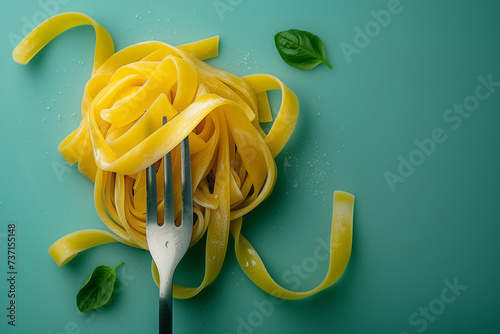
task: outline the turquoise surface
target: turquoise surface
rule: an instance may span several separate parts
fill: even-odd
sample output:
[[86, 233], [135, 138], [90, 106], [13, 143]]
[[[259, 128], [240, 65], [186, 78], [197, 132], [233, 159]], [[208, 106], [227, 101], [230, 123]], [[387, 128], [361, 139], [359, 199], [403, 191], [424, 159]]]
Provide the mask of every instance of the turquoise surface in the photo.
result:
[[[93, 184], [64, 161], [56, 145], [80, 123], [79, 109], [83, 88], [90, 75], [95, 37], [90, 26], [76, 27], [53, 40], [27, 67], [13, 62], [10, 54], [19, 39], [47, 16], [69, 11], [85, 12], [109, 30], [118, 50], [137, 42], [154, 39], [177, 45], [219, 34], [220, 56], [208, 63], [239, 75], [267, 73], [277, 76], [296, 92], [302, 106], [296, 133], [276, 160], [279, 174], [273, 194], [244, 220], [244, 233], [260, 253], [274, 278], [285, 287], [303, 290], [316, 286], [325, 275], [327, 262], [317, 251], [329, 235], [333, 190], [344, 190], [356, 195], [353, 249], [349, 265], [339, 283], [306, 300], [277, 302], [259, 289], [243, 274], [235, 259], [232, 239], [220, 277], [196, 298], [175, 301], [175, 333], [496, 333], [500, 332], [499, 256], [500, 252], [500, 61], [500, 1], [268, 1], [219, 0], [213, 1], [137, 1], [18, 0], [2, 3], [0, 66], [1, 70], [0, 155], [0, 333], [157, 333], [157, 289], [150, 276], [150, 254], [119, 244], [104, 245], [82, 253], [64, 267], [58, 268], [46, 251], [60, 236], [84, 228], [103, 228], [93, 205]], [[292, 28], [309, 30], [322, 38], [333, 71], [322, 65], [307, 73], [293, 68], [281, 61], [273, 43], [274, 33]], [[98, 264], [113, 266], [124, 261], [118, 272], [119, 286], [110, 306], [83, 315], [76, 309], [75, 296], [85, 276]], [[190, 284], [199, 283], [203, 268], [203, 246], [191, 248], [176, 274], [176, 282]], [[15, 275], [8, 267], [9, 223], [15, 226]], [[11, 301], [15, 301], [15, 326], [8, 325]], [[15, 298], [8, 296], [14, 282]]]

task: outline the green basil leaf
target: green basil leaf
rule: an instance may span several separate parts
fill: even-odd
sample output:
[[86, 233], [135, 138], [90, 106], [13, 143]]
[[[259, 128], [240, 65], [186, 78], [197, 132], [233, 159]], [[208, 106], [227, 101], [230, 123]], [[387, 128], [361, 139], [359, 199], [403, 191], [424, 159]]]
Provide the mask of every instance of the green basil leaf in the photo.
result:
[[103, 265], [96, 267], [84, 281], [77, 295], [77, 304], [78, 308], [81, 312], [85, 312], [91, 310], [104, 306], [110, 302], [116, 281], [116, 275], [115, 271], [119, 266], [123, 265], [123, 262], [113, 268]]
[[323, 43], [319, 37], [309, 32], [295, 29], [290, 29], [290, 30], [277, 33], [274, 38], [276, 46], [281, 57], [290, 66], [303, 70], [310, 70], [322, 63], [326, 64], [331, 70], [332, 66], [327, 60], [325, 53], [325, 48]]

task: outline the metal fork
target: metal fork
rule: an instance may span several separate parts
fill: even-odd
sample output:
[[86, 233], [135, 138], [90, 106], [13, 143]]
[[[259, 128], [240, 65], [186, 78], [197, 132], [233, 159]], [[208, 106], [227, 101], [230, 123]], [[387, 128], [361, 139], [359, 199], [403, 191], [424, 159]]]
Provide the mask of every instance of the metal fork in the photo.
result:
[[[170, 152], [164, 156], [164, 212], [163, 225], [158, 225], [156, 175], [156, 163], [152, 164], [147, 170], [147, 199], [146, 232], [148, 247], [158, 269], [160, 281], [159, 288], [159, 333], [173, 333], [172, 306], [172, 293], [174, 271], [189, 247], [193, 226], [193, 205], [191, 183], [191, 174], [189, 140], [187, 136], [180, 144], [182, 203], [182, 214], [180, 227], [175, 225], [174, 198], [172, 179], [171, 157]], [[167, 121], [164, 116], [163, 125]]]

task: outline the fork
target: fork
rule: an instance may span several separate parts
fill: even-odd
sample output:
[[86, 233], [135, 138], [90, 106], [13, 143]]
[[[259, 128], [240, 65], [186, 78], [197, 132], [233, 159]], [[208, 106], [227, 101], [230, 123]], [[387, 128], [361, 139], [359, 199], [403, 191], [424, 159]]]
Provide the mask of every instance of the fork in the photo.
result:
[[[173, 333], [172, 301], [173, 275], [178, 264], [188, 249], [192, 235], [193, 223], [193, 205], [191, 183], [191, 171], [190, 160], [189, 139], [187, 136], [180, 144], [182, 204], [182, 214], [180, 226], [176, 226], [175, 221], [171, 158], [170, 152], [163, 157], [164, 189], [164, 210], [163, 225], [158, 224], [156, 177], [156, 162], [146, 169], [147, 202], [146, 225], [146, 232], [148, 248], [158, 269], [160, 282], [159, 287], [159, 333]], [[166, 124], [167, 120], [164, 116], [162, 124]]]

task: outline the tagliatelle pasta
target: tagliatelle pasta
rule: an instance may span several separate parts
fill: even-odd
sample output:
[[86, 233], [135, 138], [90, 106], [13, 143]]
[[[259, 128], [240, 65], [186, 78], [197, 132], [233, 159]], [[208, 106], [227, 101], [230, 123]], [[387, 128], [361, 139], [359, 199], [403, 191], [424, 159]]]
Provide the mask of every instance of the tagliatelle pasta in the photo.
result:
[[[353, 195], [338, 191], [334, 193], [329, 270], [323, 282], [315, 289], [304, 292], [287, 291], [272, 279], [254, 248], [241, 234], [243, 216], [253, 209], [271, 193], [277, 176], [275, 158], [291, 136], [298, 118], [299, 104], [295, 94], [278, 79], [270, 75], [258, 74], [241, 78], [208, 65], [204, 60], [218, 55], [218, 36], [177, 47], [155, 41], [135, 44], [115, 53], [112, 39], [106, 30], [89, 17], [80, 13], [65, 13], [53, 17], [36, 27], [14, 50], [13, 57], [16, 62], [26, 64], [48, 43], [59, 34], [75, 26], [92, 25], [96, 34], [94, 61], [91, 78], [86, 84], [81, 108], [82, 120], [78, 128], [60, 143], [59, 150], [69, 163], [78, 163], [79, 171], [95, 183], [94, 192], [95, 206], [100, 217], [109, 230], [81, 230], [62, 237], [50, 247], [49, 252], [59, 266], [64, 265], [80, 252], [95, 246], [117, 241], [135, 247], [147, 249], [145, 229], [146, 195], [145, 168], [156, 162], [158, 167], [157, 183], [163, 185], [162, 162], [157, 161], [169, 151], [172, 155], [176, 217], [180, 215], [180, 169], [178, 143], [188, 135], [190, 143], [195, 217], [191, 244], [195, 244], [206, 234], [204, 279], [198, 287], [174, 286], [174, 298], [192, 298], [216, 278], [223, 264], [230, 232], [234, 237], [237, 258], [242, 268], [254, 283], [270, 294], [287, 299], [303, 298], [332, 285], [344, 272], [350, 257], [352, 238]], [[272, 120], [267, 94], [268, 90], [281, 90], [282, 100], [279, 111], [268, 133], [261, 130], [260, 123]], [[158, 209], [163, 210], [163, 187], [158, 187]], [[167, 116], [168, 122], [162, 125], [162, 116]]]

